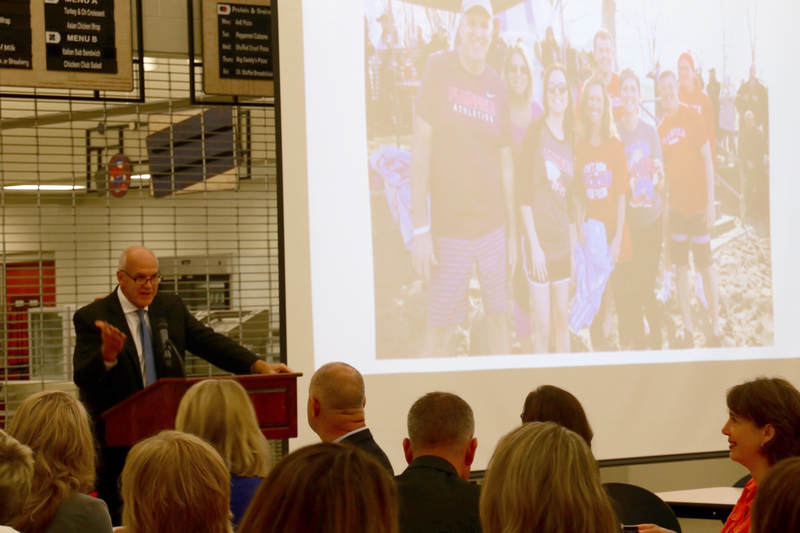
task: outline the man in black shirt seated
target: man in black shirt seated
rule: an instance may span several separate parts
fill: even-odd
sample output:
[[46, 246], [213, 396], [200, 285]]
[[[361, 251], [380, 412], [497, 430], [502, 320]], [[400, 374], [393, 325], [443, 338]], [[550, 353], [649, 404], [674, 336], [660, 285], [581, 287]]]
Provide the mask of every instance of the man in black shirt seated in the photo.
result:
[[431, 392], [422, 397], [413, 404], [408, 415], [408, 438], [404, 439], [403, 446], [409, 466], [397, 479], [400, 504], [400, 533], [480, 532], [479, 503], [480, 487], [467, 482], [477, 446], [477, 441], [474, 437], [474, 417], [470, 406], [461, 398], [453, 394], [442, 392]]
[[308, 413], [308, 423], [311, 428], [320, 438], [322, 442], [342, 442], [349, 443], [372, 455], [393, 475], [392, 466], [387, 456], [375, 441], [365, 422], [365, 387], [362, 375], [353, 367], [343, 362], [333, 362], [324, 365], [317, 370], [312, 377], [309, 388]]

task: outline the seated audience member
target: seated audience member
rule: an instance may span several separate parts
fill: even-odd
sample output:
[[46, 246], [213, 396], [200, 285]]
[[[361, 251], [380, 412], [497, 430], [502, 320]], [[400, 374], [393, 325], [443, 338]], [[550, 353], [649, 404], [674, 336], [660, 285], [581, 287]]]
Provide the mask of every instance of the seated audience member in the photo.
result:
[[467, 482], [477, 446], [477, 439], [473, 438], [475, 425], [472, 409], [464, 400], [453, 394], [442, 392], [432, 392], [415, 401], [408, 414], [408, 437], [403, 442], [404, 453], [409, 465], [405, 471], [396, 478], [398, 487], [400, 506], [400, 533], [481, 532], [479, 512], [480, 487]]
[[348, 444], [322, 443], [302, 448], [290, 454], [274, 467], [256, 494], [236, 533], [397, 533], [398, 508], [396, 484], [381, 464], [373, 457]]
[[45, 391], [33, 395], [22, 402], [7, 429], [9, 435], [30, 448], [34, 455], [34, 472], [30, 494], [20, 513], [8, 524], [23, 533], [54, 533], [77, 531], [84, 533], [109, 533], [113, 530], [106, 503], [87, 494], [94, 489], [96, 453], [89, 417], [85, 408], [79, 400], [62, 391]]
[[24, 504], [30, 493], [34, 468], [33, 455], [30, 448], [21, 444], [0, 429], [0, 533], [11, 533], [17, 531], [5, 525], [22, 512]]
[[580, 435], [591, 448], [593, 433], [582, 406], [576, 397], [567, 391], [551, 385], [542, 385], [530, 393], [526, 398], [521, 418], [523, 423], [552, 421], [573, 431]]
[[620, 527], [609, 499], [601, 484], [598, 466], [585, 440], [577, 434], [553, 422], [533, 422], [522, 425], [501, 439], [490, 461], [483, 484], [480, 505], [480, 515], [484, 533], [551, 533], [570, 532], [593, 533], [619, 533]]
[[239, 523], [250, 501], [269, 470], [269, 456], [267, 440], [259, 428], [254, 407], [245, 390], [237, 381], [228, 379], [210, 379], [196, 384], [189, 389], [182, 399], [176, 417], [176, 430], [199, 436], [211, 444], [220, 455], [231, 473], [231, 491], [230, 504], [234, 526]]
[[[800, 392], [784, 378], [759, 378], [733, 387], [726, 392], [729, 417], [721, 432], [728, 438], [731, 459], [748, 468], [752, 478], [745, 486], [741, 496], [720, 533], [747, 533], [751, 523], [751, 511], [757, 488], [772, 465], [784, 459], [800, 455]], [[663, 533], [670, 531], [651, 524], [639, 525], [639, 532]]]
[[323, 442], [348, 442], [373, 456], [393, 475], [392, 466], [387, 456], [375, 441], [365, 422], [365, 414], [364, 410], [366, 402], [364, 381], [359, 371], [346, 363], [334, 362], [321, 366], [312, 377], [309, 388], [308, 411], [308, 421], [311, 428]]
[[753, 505], [750, 533], [796, 532], [800, 531], [800, 457], [795, 457], [782, 460], [772, 467], [763, 478]]
[[229, 508], [230, 488], [230, 474], [219, 454], [206, 442], [196, 436], [176, 431], [167, 430], [136, 444], [129, 453], [120, 480], [120, 491], [123, 502], [122, 521], [125, 533], [232, 533]]

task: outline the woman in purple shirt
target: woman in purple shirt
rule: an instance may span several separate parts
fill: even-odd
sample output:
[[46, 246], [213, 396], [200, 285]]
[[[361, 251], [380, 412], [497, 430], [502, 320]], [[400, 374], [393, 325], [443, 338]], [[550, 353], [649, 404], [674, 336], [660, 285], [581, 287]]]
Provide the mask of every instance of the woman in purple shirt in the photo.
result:
[[[534, 89], [533, 68], [523, 47], [519, 43], [509, 48], [505, 58], [502, 75], [503, 80], [508, 90], [514, 157], [518, 159], [520, 149], [528, 127], [542, 115], [544, 109], [533, 99]], [[523, 352], [531, 352], [531, 322], [528, 287], [520, 261], [515, 269], [513, 278], [514, 312], [516, 334]]]
[[519, 43], [509, 48], [505, 58], [502, 76], [508, 90], [514, 151], [518, 153], [524, 137], [531, 123], [537, 120], [543, 113], [543, 108], [533, 99], [534, 89], [533, 70], [530, 62], [523, 48]]
[[573, 149], [572, 142], [575, 112], [564, 66], [556, 64], [550, 67], [544, 74], [544, 116], [531, 125], [523, 141], [517, 168], [517, 194], [524, 231], [523, 248], [524, 269], [528, 279], [534, 330], [534, 353], [548, 353], [551, 328], [554, 334], [553, 343], [556, 353], [570, 352], [569, 309], [569, 290], [572, 268], [571, 256], [575, 238], [573, 197], [570, 191], [573, 174]]

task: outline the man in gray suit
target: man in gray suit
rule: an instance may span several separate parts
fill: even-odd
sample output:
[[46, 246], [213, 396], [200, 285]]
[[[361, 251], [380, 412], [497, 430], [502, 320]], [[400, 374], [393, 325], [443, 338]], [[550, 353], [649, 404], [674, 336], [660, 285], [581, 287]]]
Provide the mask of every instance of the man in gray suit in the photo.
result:
[[360, 372], [346, 363], [334, 362], [321, 366], [312, 377], [309, 389], [308, 412], [308, 421], [311, 428], [323, 442], [348, 442], [372, 455], [393, 475], [393, 470], [389, 459], [375, 441], [366, 425], [364, 408], [366, 403], [364, 382]]

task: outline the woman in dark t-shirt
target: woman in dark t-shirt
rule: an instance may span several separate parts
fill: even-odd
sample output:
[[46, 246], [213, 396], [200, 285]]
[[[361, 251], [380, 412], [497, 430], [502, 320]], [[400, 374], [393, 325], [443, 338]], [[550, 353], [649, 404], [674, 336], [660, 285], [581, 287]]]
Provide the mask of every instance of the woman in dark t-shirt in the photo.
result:
[[[656, 278], [662, 253], [664, 228], [663, 209], [664, 176], [660, 141], [656, 129], [639, 118], [640, 88], [639, 79], [631, 69], [625, 69], [620, 75], [621, 98], [623, 105], [623, 119], [617, 123], [617, 131], [624, 145], [630, 176], [631, 194], [627, 209], [626, 218], [630, 228], [633, 262], [633, 278], [627, 282], [635, 287], [633, 309], [637, 316], [633, 336], [633, 347], [638, 350], [662, 348], [662, 338], [660, 312], [654, 293]], [[644, 316], [649, 327], [649, 335], [645, 335]]]
[[[592, 218], [604, 223], [610, 256], [615, 266], [605, 290], [601, 310], [605, 316], [596, 316], [590, 328], [593, 351], [610, 350], [610, 343], [607, 338], [609, 333], [604, 326], [610, 325], [610, 300], [612, 293], [619, 324], [618, 328], [620, 348], [630, 350], [632, 343], [632, 332], [635, 326], [630, 279], [632, 254], [629, 231], [625, 216], [627, 199], [630, 195], [629, 172], [623, 144], [617, 136], [611, 115], [610, 102], [604, 83], [600, 78], [593, 77], [584, 84], [580, 105], [579, 137], [576, 146], [576, 195], [579, 199], [586, 218]], [[581, 232], [583, 220], [582, 216], [577, 227]]]
[[565, 69], [560, 65], [553, 65], [544, 74], [544, 115], [530, 126], [522, 144], [519, 161], [517, 193], [525, 235], [522, 241], [525, 272], [528, 280], [534, 329], [534, 353], [547, 353], [550, 343], [551, 321], [555, 337], [553, 343], [556, 352], [570, 352], [570, 343], [568, 319], [569, 309], [569, 284], [572, 268], [571, 254], [575, 239], [575, 233], [571, 189], [573, 174], [573, 151], [571, 143], [574, 113], [571, 92], [567, 82]]

